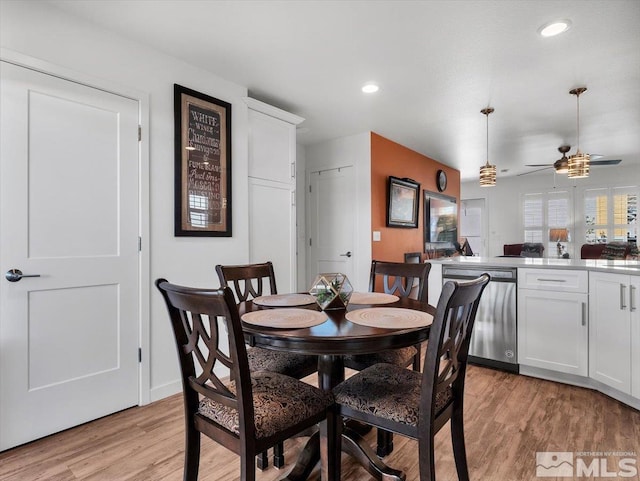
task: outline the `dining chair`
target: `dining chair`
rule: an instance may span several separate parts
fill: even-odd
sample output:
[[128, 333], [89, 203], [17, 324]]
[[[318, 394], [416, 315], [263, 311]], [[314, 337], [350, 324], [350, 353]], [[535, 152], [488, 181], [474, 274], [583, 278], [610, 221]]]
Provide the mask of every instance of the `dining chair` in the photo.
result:
[[[254, 456], [328, 418], [326, 435], [328, 439], [336, 439], [332, 431], [335, 421], [331, 421], [333, 400], [331, 394], [299, 380], [279, 373], [260, 371], [251, 371], [241, 323], [233, 294], [230, 288], [212, 289], [197, 289], [170, 284], [166, 279], [157, 279], [156, 285], [165, 300], [174, 333], [181, 371], [183, 390], [186, 434], [185, 445], [184, 481], [195, 481], [198, 477], [201, 437], [202, 433], [241, 457], [241, 481], [255, 481]], [[229, 375], [228, 381], [221, 377], [227, 371]], [[228, 345], [228, 354], [223, 351], [225, 344]]]
[[[338, 412], [334, 428], [339, 449], [343, 417], [353, 419], [418, 440], [420, 481], [435, 481], [434, 435], [450, 420], [452, 444], [457, 473], [460, 481], [469, 481], [463, 426], [463, 405], [465, 377], [470, 339], [481, 295], [490, 278], [486, 273], [478, 278], [464, 282], [448, 281], [444, 284], [430, 332], [422, 373], [389, 364], [378, 364], [361, 371], [337, 386], [333, 390]], [[340, 465], [333, 463], [335, 470], [335, 479], [340, 479]]]
[[[275, 274], [272, 262], [243, 265], [215, 265], [221, 287], [231, 286], [238, 302], [244, 302], [266, 294], [277, 294]], [[284, 374], [299, 379], [303, 378], [317, 371], [318, 360], [316, 356], [272, 350], [259, 347], [252, 347], [247, 350], [250, 371], [266, 371]], [[273, 464], [279, 468], [284, 467], [284, 450], [282, 442], [274, 447]], [[259, 469], [265, 469], [268, 465], [268, 458], [266, 453], [262, 453], [259, 457], [257, 462]]]
[[[385, 262], [373, 260], [370, 271], [369, 292], [375, 292], [377, 285], [377, 281], [381, 281], [383, 291], [388, 294], [394, 294], [404, 298], [413, 296], [424, 303], [428, 302], [428, 278], [431, 267], [431, 263], [423, 263], [407, 262], [403, 263], [391, 262]], [[390, 363], [403, 368], [412, 365], [414, 370], [419, 371], [422, 351], [420, 342], [414, 346], [375, 353], [350, 355], [344, 357], [344, 363], [345, 367], [359, 371], [379, 363]], [[391, 433], [378, 429], [377, 455], [384, 458], [393, 451], [393, 438]], [[414, 284], [416, 280], [418, 285], [416, 290]]]

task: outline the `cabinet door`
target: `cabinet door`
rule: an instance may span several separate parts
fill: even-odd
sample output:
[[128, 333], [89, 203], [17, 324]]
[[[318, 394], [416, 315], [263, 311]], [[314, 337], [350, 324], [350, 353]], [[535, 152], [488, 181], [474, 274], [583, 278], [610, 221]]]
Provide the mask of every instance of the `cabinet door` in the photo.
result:
[[249, 147], [249, 169], [248, 176], [285, 183], [291, 183], [294, 177], [296, 138], [295, 125], [257, 111], [249, 109], [250, 136]]
[[632, 360], [631, 364], [632, 376], [632, 395], [640, 399], [640, 276], [631, 276], [629, 301], [631, 320], [631, 348]]
[[589, 353], [590, 377], [627, 394], [631, 392], [631, 356], [629, 299], [628, 295], [630, 276], [616, 274], [590, 273], [590, 342]]
[[251, 263], [259, 263], [269, 261], [273, 262], [278, 293], [284, 293], [296, 292], [296, 269], [295, 208], [293, 201], [294, 192], [289, 184], [278, 183], [249, 177], [249, 228], [250, 232], [249, 247], [249, 257]]
[[583, 376], [588, 375], [588, 349], [587, 294], [570, 293], [523, 289], [519, 289], [518, 296], [518, 360], [519, 364]]

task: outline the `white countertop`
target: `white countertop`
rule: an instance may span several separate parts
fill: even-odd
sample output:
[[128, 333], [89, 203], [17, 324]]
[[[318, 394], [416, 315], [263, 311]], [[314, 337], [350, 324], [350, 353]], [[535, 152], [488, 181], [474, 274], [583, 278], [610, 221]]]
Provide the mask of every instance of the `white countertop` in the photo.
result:
[[473, 257], [457, 256], [455, 257], [450, 257], [430, 259], [427, 262], [434, 264], [464, 266], [465, 267], [502, 267], [558, 269], [567, 269], [629, 274], [634, 275], [640, 275], [640, 261], [634, 260], [595, 260], [540, 258], [510, 257]]

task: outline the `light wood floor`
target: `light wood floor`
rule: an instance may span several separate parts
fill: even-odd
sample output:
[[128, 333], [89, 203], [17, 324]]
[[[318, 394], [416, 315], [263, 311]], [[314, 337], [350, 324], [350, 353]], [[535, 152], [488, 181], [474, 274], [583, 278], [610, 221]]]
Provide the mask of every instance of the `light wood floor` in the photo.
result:
[[[535, 476], [535, 451], [606, 452], [635, 452], [640, 465], [640, 413], [601, 394], [589, 390], [472, 366], [468, 369], [465, 405], [465, 423], [470, 476], [473, 481], [505, 481], [542, 480]], [[114, 481], [137, 480], [181, 480], [183, 459], [183, 426], [181, 397], [177, 395], [150, 405], [127, 410], [14, 449], [0, 453], [0, 481], [68, 480], [93, 480]], [[201, 481], [230, 481], [238, 479], [239, 463], [236, 456], [204, 437], [200, 473]], [[417, 468], [417, 447], [415, 442], [396, 436], [394, 451], [386, 460], [389, 465], [404, 470], [409, 481], [419, 479]], [[437, 436], [436, 461], [438, 481], [457, 480], [447, 426]], [[286, 468], [280, 471], [272, 467], [258, 474], [258, 481], [274, 481], [285, 475], [305, 438], [286, 442]], [[343, 455], [343, 481], [372, 479], [365, 471]], [[310, 480], [317, 481], [319, 476], [317, 467]], [[613, 456], [611, 466], [617, 466], [617, 458]], [[374, 434], [368, 435], [372, 443]]]

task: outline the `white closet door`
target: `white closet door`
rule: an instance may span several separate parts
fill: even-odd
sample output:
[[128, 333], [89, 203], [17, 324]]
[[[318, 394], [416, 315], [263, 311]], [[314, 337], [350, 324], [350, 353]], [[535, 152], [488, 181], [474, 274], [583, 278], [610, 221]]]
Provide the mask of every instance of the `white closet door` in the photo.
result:
[[[138, 180], [139, 170], [137, 101], [2, 62], [1, 68], [0, 233], [0, 271], [0, 451], [131, 406], [138, 403], [139, 290], [138, 243], [139, 221]], [[4, 273], [17, 268], [26, 275], [41, 275], [9, 282]]]

